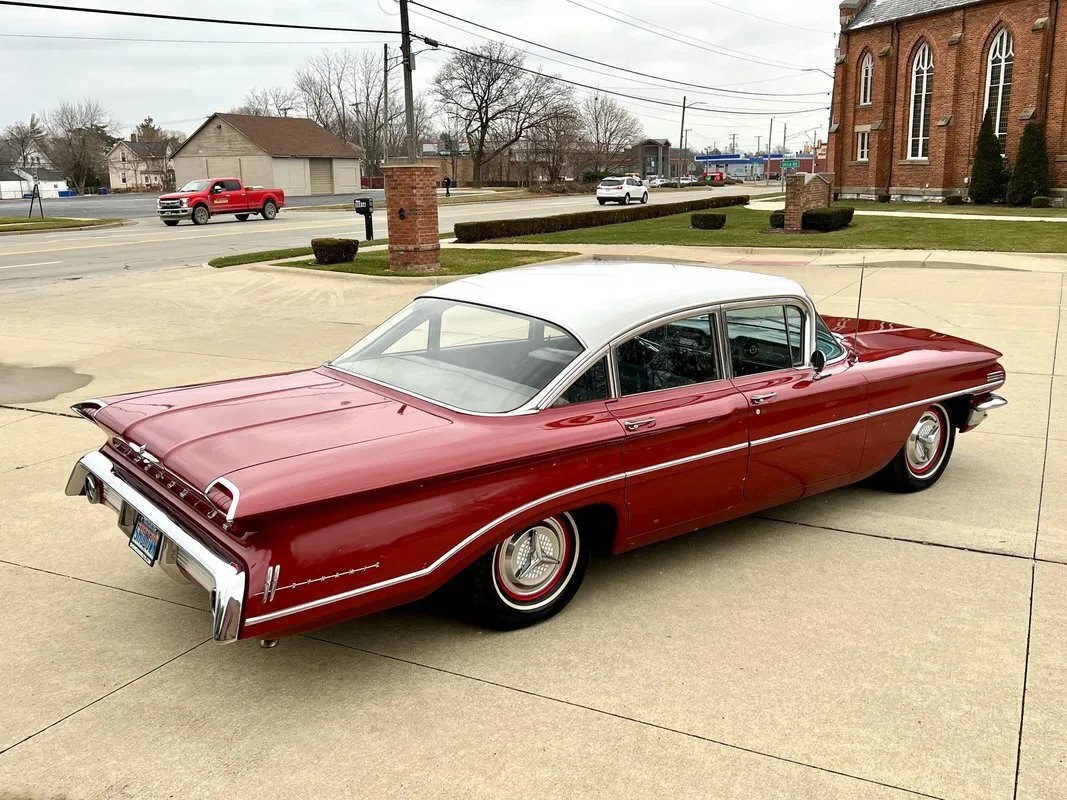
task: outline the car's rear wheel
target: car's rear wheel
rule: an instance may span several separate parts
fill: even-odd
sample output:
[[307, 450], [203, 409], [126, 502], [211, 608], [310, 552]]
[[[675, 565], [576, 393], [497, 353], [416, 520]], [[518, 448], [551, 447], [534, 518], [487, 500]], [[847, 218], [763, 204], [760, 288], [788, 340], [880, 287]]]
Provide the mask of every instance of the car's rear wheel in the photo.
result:
[[598, 204], [602, 206], [606, 204], [606, 200], [604, 199], [598, 198]]
[[250, 214], [247, 213], [235, 214], [236, 219], [241, 222], [246, 221], [249, 219]]
[[203, 205], [199, 205], [193, 210], [192, 219], [193, 223], [197, 225], [202, 225], [207, 223], [210, 218], [210, 213], [207, 207]]
[[472, 565], [469, 571], [469, 596], [482, 621], [493, 627], [501, 629], [517, 629], [540, 622], [556, 614], [566, 606], [576, 593], [583, 579], [589, 556], [573, 518], [568, 512], [547, 518], [512, 535]]
[[924, 411], [914, 426], [902, 448], [890, 463], [879, 475], [885, 488], [900, 492], [916, 492], [928, 488], [938, 481], [947, 467], [954, 447], [956, 432], [948, 412], [942, 404], [933, 404]]
[[641, 201], [639, 201], [643, 204], [647, 204], [649, 197], [648, 193], [646, 191], [642, 196]]
[[628, 193], [623, 197], [622, 202], [623, 205], [627, 205], [629, 204], [631, 199], [629, 194]]
[[263, 218], [267, 220], [272, 220], [276, 218], [278, 212], [278, 208], [274, 201], [268, 200], [264, 205], [261, 213]]
[[172, 227], [177, 225], [179, 222], [179, 220], [173, 219], [164, 219], [163, 222], [166, 226]]

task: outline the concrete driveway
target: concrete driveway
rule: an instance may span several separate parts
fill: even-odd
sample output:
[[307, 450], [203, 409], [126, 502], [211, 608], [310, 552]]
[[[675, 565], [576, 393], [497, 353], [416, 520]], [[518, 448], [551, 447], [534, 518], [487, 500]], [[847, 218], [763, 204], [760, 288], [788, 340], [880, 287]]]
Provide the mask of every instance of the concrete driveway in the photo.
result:
[[[976, 432], [959, 438], [951, 467], [936, 488], [912, 497], [848, 488], [592, 565], [581, 592], [565, 613], [534, 629], [504, 635], [473, 628], [431, 608], [404, 608], [286, 640], [270, 651], [248, 641], [221, 648], [210, 643], [205, 597], [145, 567], [128, 549], [111, 516], [61, 492], [75, 458], [101, 441], [96, 429], [66, 411], [76, 398], [307, 366], [336, 354], [429, 283], [236, 269], [113, 275], [0, 296], [0, 576], [0, 797], [70, 798], [163, 797], [594, 797], [1046, 800], [1064, 796], [1067, 771], [1067, 325], [1063, 324], [1064, 274], [923, 268], [883, 268], [867, 272], [864, 314], [968, 336], [1004, 350], [1009, 406]], [[764, 264], [758, 268], [801, 279], [826, 314], [854, 312], [857, 269]]]

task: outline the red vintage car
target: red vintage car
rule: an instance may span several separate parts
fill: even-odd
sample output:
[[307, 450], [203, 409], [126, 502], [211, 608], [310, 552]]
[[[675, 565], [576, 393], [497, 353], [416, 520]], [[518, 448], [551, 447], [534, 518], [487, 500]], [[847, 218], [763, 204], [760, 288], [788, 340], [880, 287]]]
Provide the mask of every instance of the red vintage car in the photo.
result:
[[106, 445], [78, 461], [65, 492], [111, 508], [132, 550], [148, 563], [212, 593], [215, 641], [276, 638], [419, 599], [446, 585], [460, 589], [491, 625], [514, 628], [540, 621], [561, 610], [577, 592], [593, 548], [620, 552], [874, 476], [886, 488], [908, 493], [933, 486], [948, 466], [958, 432], [970, 431], [1005, 400], [991, 393], [1006, 380], [995, 350], [948, 335], [889, 322], [821, 318], [800, 284], [780, 277], [666, 264], [599, 263], [523, 268], [472, 277], [428, 291], [339, 357], [315, 369], [84, 401], [73, 408], [107, 433]]

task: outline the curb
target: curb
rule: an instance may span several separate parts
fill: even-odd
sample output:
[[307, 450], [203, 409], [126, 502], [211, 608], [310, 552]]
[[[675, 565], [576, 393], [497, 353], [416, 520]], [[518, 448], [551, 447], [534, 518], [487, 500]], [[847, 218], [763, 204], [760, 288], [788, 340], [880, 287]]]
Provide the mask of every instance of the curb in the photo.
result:
[[101, 230], [122, 227], [136, 224], [135, 220], [119, 220], [121, 221], [97, 225], [91, 225], [72, 227], [49, 228], [38, 230], [16, 231], [0, 231], [0, 236], [33, 235], [51, 233], [71, 232], [93, 230]]

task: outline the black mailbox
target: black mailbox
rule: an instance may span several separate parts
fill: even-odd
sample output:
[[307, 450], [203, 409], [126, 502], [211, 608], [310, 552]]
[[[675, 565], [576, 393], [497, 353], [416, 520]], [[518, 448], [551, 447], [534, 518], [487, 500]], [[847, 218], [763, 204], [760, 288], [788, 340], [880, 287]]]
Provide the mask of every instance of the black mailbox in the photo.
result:
[[372, 216], [374, 209], [373, 198], [368, 197], [354, 198], [354, 211], [365, 217], [366, 237], [368, 241], [374, 239], [373, 228], [373, 220]]

